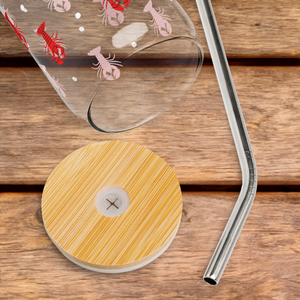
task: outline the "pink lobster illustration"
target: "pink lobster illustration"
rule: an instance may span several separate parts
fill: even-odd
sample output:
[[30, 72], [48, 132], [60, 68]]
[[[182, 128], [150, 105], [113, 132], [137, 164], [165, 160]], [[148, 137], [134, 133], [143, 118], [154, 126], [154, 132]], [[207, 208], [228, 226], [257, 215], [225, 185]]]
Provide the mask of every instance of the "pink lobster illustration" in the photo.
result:
[[114, 80], [119, 78], [120, 76], [120, 70], [116, 67], [118, 66], [122, 67], [122, 65], [120, 61], [115, 61], [115, 54], [113, 58], [111, 58], [110, 53], [108, 58], [106, 58], [100, 53], [101, 49], [100, 45], [92, 50], [87, 54], [90, 56], [96, 56], [98, 63], [96, 64], [92, 64], [95, 66], [94, 70], [98, 70], [97, 75], [98, 77], [100, 73], [100, 80], [101, 78], [101, 73], [102, 71], [104, 77], [108, 80]]
[[48, 79], [51, 83], [57, 90], [58, 92], [62, 94], [63, 97], [66, 97], [65, 91], [66, 91], [63, 85], [58, 82], [60, 81], [53, 76], [52, 78], [51, 76], [46, 69], [47, 68], [43, 65], [40, 65], [40, 67], [45, 74]]
[[117, 10], [112, 7], [109, 1], [110, 0], [93, 0], [93, 2], [101, 2], [102, 6], [103, 6], [103, 10], [99, 11], [101, 14], [97, 16], [102, 17], [103, 17], [102, 22], [103, 24], [104, 22], [106, 26], [107, 24], [107, 20], [109, 24], [113, 26], [118, 26], [118, 25], [123, 23], [124, 19], [124, 16], [122, 12]]
[[152, 0], [149, 0], [143, 11], [146, 12], [150, 12], [153, 18], [154, 19], [150, 22], [154, 22], [152, 26], [151, 24], [150, 26], [155, 28], [154, 29], [155, 34], [159, 35], [159, 33], [163, 36], [167, 36], [172, 33], [172, 28], [170, 24], [167, 20], [171, 21], [171, 20], [168, 15], [164, 15], [164, 8], [160, 9], [160, 7], [158, 12], [153, 8], [152, 4]]
[[52, 12], [53, 7], [58, 12], [65, 12], [70, 10], [71, 6], [71, 5], [70, 1], [66, 0], [45, 0], [43, 1], [48, 3], [48, 7]]
[[65, 54], [65, 50], [63, 49], [66, 49], [65, 44], [62, 39], [58, 38], [58, 36], [57, 31], [55, 36], [53, 32], [51, 37], [46, 33], [46, 29], [45, 22], [43, 22], [39, 27], [38, 29], [34, 30], [38, 35], [42, 35], [45, 41], [45, 42], [41, 41], [41, 45], [45, 46], [44, 47], [44, 52], [49, 54], [49, 58], [53, 63], [54, 65], [53, 58], [60, 65], [64, 64]]
[[8, 12], [8, 10], [5, 10], [1, 5], [0, 7], [0, 11], [4, 14], [6, 19], [18, 36], [24, 45], [27, 49], [28, 50], [29, 50], [29, 46], [24, 36], [24, 34], [21, 28], [18, 27], [17, 22], [13, 15]]

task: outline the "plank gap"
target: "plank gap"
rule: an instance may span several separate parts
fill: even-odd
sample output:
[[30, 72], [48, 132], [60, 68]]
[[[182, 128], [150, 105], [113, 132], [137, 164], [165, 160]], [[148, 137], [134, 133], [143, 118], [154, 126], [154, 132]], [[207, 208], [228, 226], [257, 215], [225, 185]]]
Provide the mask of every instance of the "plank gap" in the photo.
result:
[[[300, 66], [300, 58], [229, 58], [228, 61], [230, 66], [261, 66], [265, 67], [284, 66], [288, 67], [291, 66]], [[132, 59], [130, 65], [127, 63], [129, 67], [165, 67], [184, 66], [190, 63], [190, 60], [185, 58], [170, 58], [166, 59], [148, 58], [143, 58], [143, 64], [141, 64], [141, 59]], [[30, 57], [0, 57], [0, 67], [7, 67], [18, 68], [22, 65], [22, 68], [27, 68], [38, 67], [38, 66], [34, 59]], [[82, 68], [89, 67], [94, 60], [88, 58], [84, 59], [81, 58], [80, 67]], [[74, 65], [78, 67], [77, 63], [73, 64], [79, 59], [75, 58], [66, 59], [64, 66], [67, 67], [71, 67]], [[203, 64], [205, 66], [212, 66], [212, 60], [209, 58], [205, 58]]]
[[[241, 186], [239, 185], [181, 185], [182, 192], [240, 192]], [[31, 193], [42, 193], [45, 185], [6, 185], [2, 184], [4, 185], [0, 185], [0, 193], [22, 193], [26, 192]], [[283, 192], [300, 192], [300, 185], [259, 185], [256, 192], [267, 192], [265, 193], [276, 192], [278, 193]]]

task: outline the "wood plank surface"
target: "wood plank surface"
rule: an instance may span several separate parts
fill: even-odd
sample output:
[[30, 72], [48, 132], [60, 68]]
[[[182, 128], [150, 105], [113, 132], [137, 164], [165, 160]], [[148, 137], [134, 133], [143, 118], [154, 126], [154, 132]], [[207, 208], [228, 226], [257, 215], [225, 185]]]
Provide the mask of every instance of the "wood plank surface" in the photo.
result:
[[[0, 68], [0, 140], [0, 184], [43, 184], [54, 168], [64, 157], [79, 148], [91, 143], [108, 140], [121, 140], [136, 143], [149, 148], [167, 161], [176, 173], [181, 184], [241, 184], [240, 168], [219, 89], [213, 68], [205, 65], [196, 81], [186, 95], [169, 110], [154, 120], [136, 129], [127, 132], [115, 134], [106, 134], [97, 132], [85, 121], [74, 115], [65, 105], [38, 68]], [[299, 184], [300, 172], [300, 122], [299, 82], [300, 72], [299, 67], [243, 67], [233, 66], [232, 72], [252, 144], [258, 168], [258, 184]]]
[[[41, 218], [41, 193], [0, 193], [0, 299], [69, 299], [188, 299], [251, 300], [257, 299], [300, 300], [300, 193], [257, 193], [254, 204], [228, 264], [218, 286], [210, 286], [202, 280], [203, 274], [234, 206], [239, 193], [223, 192], [183, 192], [183, 217], [178, 233], [168, 250], [150, 265], [136, 271], [122, 274], [102, 274], [82, 269], [65, 258], [47, 236]], [[104, 134], [96, 131], [84, 120], [74, 115], [61, 100], [39, 68], [25, 68], [21, 65], [16, 68], [0, 68], [0, 185], [42, 185], [58, 163], [73, 151], [88, 144], [108, 140], [118, 140], [132, 142], [147, 147], [166, 160], [175, 172], [181, 184], [190, 185], [241, 185], [240, 167], [214, 71], [211, 66], [204, 66], [194, 84], [182, 99], [166, 112], [154, 120], [134, 130], [117, 134]], [[257, 163], [259, 185], [300, 185], [300, 101], [300, 67], [234, 66], [231, 69]], [[242, 65], [259, 61], [244, 59], [269, 58], [300, 58], [299, 44], [300, 4], [298, 0], [271, 0], [257, 1], [211, 0], [227, 55]], [[30, 64], [30, 60], [18, 58], [31, 56], [4, 18], [0, 16], [0, 58], [16, 58], [15, 64], [20, 63]], [[178, 0], [195, 25], [198, 38], [204, 49], [205, 57], [210, 57], [195, 0]]]
[[[298, 0], [287, 0], [283, 1], [277, 0], [266, 0], [262, 1], [252, 0], [243, 1], [227, 0], [211, 0], [215, 13], [228, 58], [237, 57], [242, 58], [257, 57], [300, 57], [299, 45], [300, 9], [300, 4]], [[25, 48], [4, 18], [0, 17], [0, 56], [30, 56]], [[180, 0], [179, 2], [183, 8], [187, 13], [195, 25], [198, 39], [203, 46], [207, 58], [209, 53], [195, 1], [189, 0]]]
[[132, 272], [120, 274], [103, 274], [85, 270], [66, 259], [48, 238], [43, 226], [40, 213], [41, 202], [41, 194], [21, 193], [8, 193], [0, 194], [0, 221], [1, 243], [0, 253], [1, 265], [1, 288], [0, 299], [154, 299], [228, 299], [233, 300], [272, 299], [283, 300], [300, 298], [300, 255], [300, 219], [299, 193], [258, 193], [248, 219], [221, 280], [218, 286], [210, 286], [202, 280], [203, 274], [236, 200], [238, 193], [219, 193], [183, 193], [183, 217], [178, 233], [168, 250], [154, 262], [143, 268]]

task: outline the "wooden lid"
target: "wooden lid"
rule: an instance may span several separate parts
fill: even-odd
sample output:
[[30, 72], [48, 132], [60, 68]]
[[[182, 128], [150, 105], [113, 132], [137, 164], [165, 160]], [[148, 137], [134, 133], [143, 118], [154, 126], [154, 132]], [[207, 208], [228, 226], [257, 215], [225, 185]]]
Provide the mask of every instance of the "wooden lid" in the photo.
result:
[[[45, 228], [49, 236], [62, 253], [72, 261], [86, 268], [102, 272], [121, 272], [136, 269], [150, 262], [164, 252], [175, 236], [180, 222], [182, 207], [182, 199], [180, 186], [175, 174], [169, 165], [160, 157], [146, 148], [132, 143], [117, 141], [109, 141], [89, 145], [77, 150], [64, 159], [55, 169], [47, 180], [42, 197], [42, 214]], [[95, 200], [101, 190], [111, 186], [123, 189], [129, 196], [129, 205], [125, 212], [120, 215], [113, 217], [103, 215], [96, 207]]]

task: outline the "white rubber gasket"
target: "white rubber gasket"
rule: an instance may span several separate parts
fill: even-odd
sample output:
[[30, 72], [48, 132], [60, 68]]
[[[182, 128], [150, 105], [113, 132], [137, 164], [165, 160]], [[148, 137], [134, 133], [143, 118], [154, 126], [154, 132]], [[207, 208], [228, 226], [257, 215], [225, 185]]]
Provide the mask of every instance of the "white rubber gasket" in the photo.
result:
[[102, 214], [108, 217], [115, 217], [120, 215], [124, 213], [128, 208], [130, 203], [130, 199], [129, 196], [125, 190], [119, 187], [115, 186], [110, 186], [104, 188], [100, 190], [96, 196], [95, 200], [95, 204], [98, 211]]

